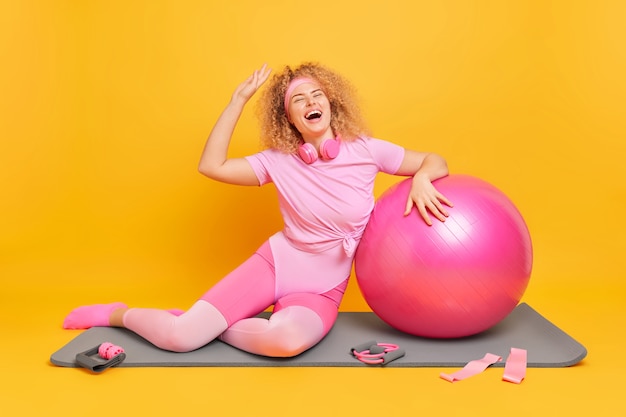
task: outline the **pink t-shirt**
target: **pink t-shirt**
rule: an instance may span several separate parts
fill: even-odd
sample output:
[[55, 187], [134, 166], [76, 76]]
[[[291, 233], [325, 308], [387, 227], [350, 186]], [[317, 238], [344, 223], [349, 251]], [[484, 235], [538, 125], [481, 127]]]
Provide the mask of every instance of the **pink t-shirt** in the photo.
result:
[[[320, 159], [308, 165], [297, 154], [286, 154], [277, 150], [269, 149], [247, 157], [261, 184], [273, 183], [277, 189], [280, 210], [284, 221], [283, 231], [270, 239], [279, 277], [279, 268], [290, 274], [297, 271], [302, 276], [303, 265], [295, 263], [295, 258], [281, 255], [287, 243], [297, 249], [304, 258], [298, 262], [306, 260], [306, 254], [319, 255], [323, 258], [332, 255], [333, 261], [323, 260], [318, 256], [311, 273], [318, 276], [332, 274], [334, 278], [329, 277], [320, 290], [328, 290], [330, 285], [339, 283], [349, 276], [353, 256], [374, 206], [373, 188], [376, 175], [381, 172], [395, 175], [404, 157], [404, 148], [383, 140], [371, 138], [359, 138], [353, 141], [341, 141], [338, 157], [329, 161]], [[310, 289], [306, 286], [292, 290]], [[278, 242], [279, 238], [287, 242]]]

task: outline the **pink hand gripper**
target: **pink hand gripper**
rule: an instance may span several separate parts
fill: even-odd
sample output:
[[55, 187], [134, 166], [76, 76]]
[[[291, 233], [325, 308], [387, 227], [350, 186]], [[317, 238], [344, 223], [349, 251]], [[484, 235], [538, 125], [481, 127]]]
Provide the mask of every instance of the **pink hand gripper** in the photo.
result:
[[399, 348], [397, 345], [388, 343], [378, 343], [373, 345], [368, 349], [358, 352], [360, 351], [353, 350], [353, 355], [360, 361], [367, 364], [380, 364], [384, 362], [384, 356], [389, 352], [395, 351]]
[[108, 360], [124, 352], [124, 349], [121, 347], [108, 342], [105, 342], [100, 345], [98, 349], [98, 353], [101, 358]]

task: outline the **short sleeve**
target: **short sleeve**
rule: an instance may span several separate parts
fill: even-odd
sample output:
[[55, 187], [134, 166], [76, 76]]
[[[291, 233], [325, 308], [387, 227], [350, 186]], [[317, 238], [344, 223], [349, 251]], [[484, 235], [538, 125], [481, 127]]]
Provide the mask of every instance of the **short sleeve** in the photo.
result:
[[405, 153], [405, 149], [399, 145], [379, 139], [373, 138], [369, 138], [366, 142], [371, 155], [378, 167], [380, 171], [390, 174], [395, 174], [401, 166]]
[[272, 180], [268, 168], [270, 166], [267, 151], [263, 151], [246, 157], [245, 158], [250, 164], [257, 177], [260, 186], [264, 185], [273, 181]]

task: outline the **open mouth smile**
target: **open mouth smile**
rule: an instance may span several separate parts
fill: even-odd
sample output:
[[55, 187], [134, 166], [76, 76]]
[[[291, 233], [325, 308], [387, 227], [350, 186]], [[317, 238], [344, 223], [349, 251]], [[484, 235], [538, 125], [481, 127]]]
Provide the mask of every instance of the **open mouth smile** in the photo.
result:
[[322, 117], [322, 112], [318, 110], [313, 110], [305, 114], [305, 119], [310, 120], [318, 119]]

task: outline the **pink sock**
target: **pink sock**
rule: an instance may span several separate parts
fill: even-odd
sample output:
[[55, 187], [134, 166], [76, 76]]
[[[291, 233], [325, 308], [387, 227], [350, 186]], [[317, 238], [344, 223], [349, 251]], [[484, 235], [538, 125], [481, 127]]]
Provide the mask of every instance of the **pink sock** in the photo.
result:
[[114, 310], [122, 308], [128, 308], [126, 304], [119, 302], [106, 304], [98, 304], [79, 307], [71, 311], [64, 320], [63, 328], [68, 329], [86, 329], [97, 326], [109, 326], [109, 317]]

